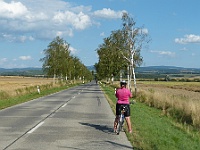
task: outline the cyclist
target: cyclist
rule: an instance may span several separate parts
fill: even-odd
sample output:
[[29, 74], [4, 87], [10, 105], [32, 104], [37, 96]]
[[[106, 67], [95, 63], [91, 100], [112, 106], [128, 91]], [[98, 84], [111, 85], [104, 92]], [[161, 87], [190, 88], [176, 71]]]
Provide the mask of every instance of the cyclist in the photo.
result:
[[125, 82], [127, 81], [121, 81], [120, 84], [120, 88], [117, 89], [115, 95], [117, 97], [116, 110], [116, 117], [114, 123], [114, 131], [115, 133], [117, 128], [118, 122], [118, 120], [119, 118], [121, 105], [125, 105], [127, 107], [126, 111], [124, 115], [125, 115], [125, 119], [127, 124], [129, 133], [132, 133], [132, 130], [130, 116], [130, 102], [129, 100], [132, 96], [132, 94], [130, 90], [126, 88], [127, 83]]

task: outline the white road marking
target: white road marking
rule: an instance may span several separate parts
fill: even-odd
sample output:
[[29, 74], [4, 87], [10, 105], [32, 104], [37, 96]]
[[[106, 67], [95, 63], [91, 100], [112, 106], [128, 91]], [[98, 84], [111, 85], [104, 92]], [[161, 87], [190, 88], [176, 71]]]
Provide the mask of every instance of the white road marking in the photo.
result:
[[45, 122], [40, 122], [38, 125], [33, 128], [28, 132], [26, 133], [32, 133], [44, 123]]
[[66, 102], [62, 107], [64, 107], [68, 104]]

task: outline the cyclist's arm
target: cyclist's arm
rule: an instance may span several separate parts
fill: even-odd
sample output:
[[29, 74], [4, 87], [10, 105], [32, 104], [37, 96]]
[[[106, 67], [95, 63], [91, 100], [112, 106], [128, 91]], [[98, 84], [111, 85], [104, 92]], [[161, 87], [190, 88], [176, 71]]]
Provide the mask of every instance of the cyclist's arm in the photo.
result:
[[132, 98], [133, 96], [131, 90], [130, 93], [129, 98]]

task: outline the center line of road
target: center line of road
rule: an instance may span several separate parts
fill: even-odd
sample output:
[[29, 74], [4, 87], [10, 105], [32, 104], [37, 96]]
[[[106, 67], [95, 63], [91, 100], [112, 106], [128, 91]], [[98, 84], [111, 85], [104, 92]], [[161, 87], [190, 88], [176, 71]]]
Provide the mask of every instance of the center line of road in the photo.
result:
[[28, 132], [26, 133], [30, 133], [28, 134], [32, 133], [44, 123], [45, 122], [40, 122], [38, 125], [33, 128]]
[[68, 104], [66, 102], [62, 107], [64, 107]]

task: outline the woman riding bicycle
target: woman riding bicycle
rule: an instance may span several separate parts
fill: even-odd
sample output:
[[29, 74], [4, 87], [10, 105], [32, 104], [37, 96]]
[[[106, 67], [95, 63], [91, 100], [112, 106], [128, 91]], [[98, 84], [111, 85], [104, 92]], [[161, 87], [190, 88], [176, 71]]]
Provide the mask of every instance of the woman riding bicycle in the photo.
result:
[[120, 88], [116, 90], [115, 96], [117, 97], [116, 110], [116, 117], [114, 123], [114, 131], [115, 133], [117, 128], [120, 112], [121, 114], [121, 105], [123, 105], [127, 107], [125, 114], [124, 114], [128, 128], [129, 133], [132, 133], [132, 130], [130, 116], [130, 102], [129, 100], [132, 96], [132, 94], [130, 90], [126, 88], [127, 83], [125, 82], [127, 81], [121, 81], [120, 84], [121, 87]]

